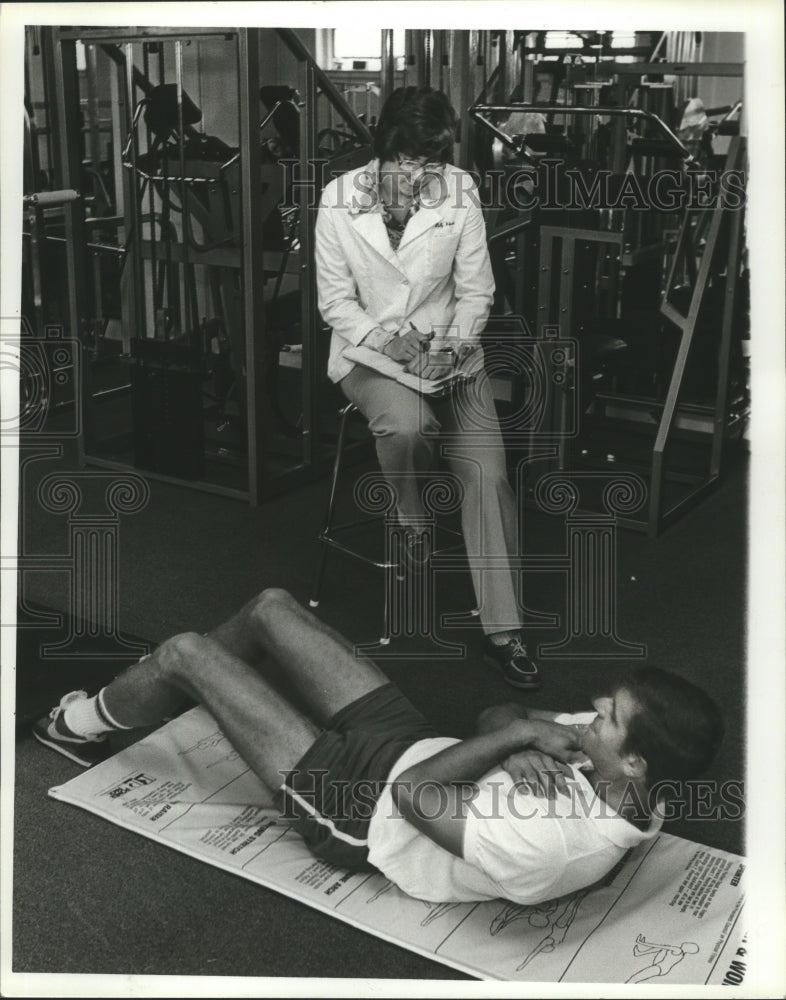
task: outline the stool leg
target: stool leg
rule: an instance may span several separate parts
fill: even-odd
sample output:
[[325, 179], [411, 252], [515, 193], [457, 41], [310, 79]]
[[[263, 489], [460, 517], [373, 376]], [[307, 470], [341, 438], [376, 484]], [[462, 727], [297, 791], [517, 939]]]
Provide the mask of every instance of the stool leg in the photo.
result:
[[333, 468], [329, 498], [324, 527], [319, 537], [322, 549], [309, 606], [315, 609], [319, 605], [323, 580], [327, 562], [328, 546], [323, 539], [329, 538], [332, 526], [337, 494], [338, 481], [342, 458], [347, 419], [354, 406], [350, 405], [342, 410], [335, 458]]
[[311, 608], [315, 608], [319, 606], [322, 586], [327, 560], [328, 550], [327, 544], [321, 543], [321, 552], [311, 597], [308, 603]]
[[384, 570], [384, 594], [383, 617], [383, 633], [379, 641], [379, 645], [388, 645], [390, 642], [390, 607], [391, 589], [396, 585], [396, 576], [397, 570], [396, 566], [392, 566]]

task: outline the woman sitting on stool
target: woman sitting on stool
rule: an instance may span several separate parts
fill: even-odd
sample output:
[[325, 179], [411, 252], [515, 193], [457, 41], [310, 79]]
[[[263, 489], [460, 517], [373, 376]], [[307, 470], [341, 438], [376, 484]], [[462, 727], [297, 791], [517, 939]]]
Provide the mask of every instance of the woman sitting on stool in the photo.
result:
[[[471, 175], [451, 165], [457, 118], [445, 94], [426, 87], [408, 87], [395, 90], [382, 108], [374, 139], [375, 160], [328, 183], [322, 195], [316, 226], [317, 289], [320, 314], [332, 330], [328, 374], [365, 417], [374, 436], [380, 466], [396, 492], [398, 518], [409, 530], [406, 543], [413, 563], [423, 542], [419, 529], [424, 513], [418, 478], [430, 467], [438, 435], [447, 436], [451, 444], [444, 457], [463, 485], [462, 528], [489, 659], [501, 667], [507, 682], [532, 691], [540, 685], [538, 670], [523, 641], [517, 575], [507, 563], [483, 570], [475, 564], [483, 556], [505, 557], [517, 553], [517, 518], [494, 403], [479, 344], [493, 300], [494, 286], [478, 192]], [[360, 345], [383, 353], [425, 379], [438, 378], [458, 362], [477, 373], [475, 381], [445, 399], [429, 398], [344, 356], [346, 349]]]

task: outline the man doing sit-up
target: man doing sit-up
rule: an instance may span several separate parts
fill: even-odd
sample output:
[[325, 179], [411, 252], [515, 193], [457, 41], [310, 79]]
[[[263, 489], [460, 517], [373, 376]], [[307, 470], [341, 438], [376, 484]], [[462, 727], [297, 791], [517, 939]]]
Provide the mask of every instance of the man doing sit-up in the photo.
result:
[[[277, 794], [277, 804], [315, 854], [343, 868], [379, 871], [412, 896], [436, 902], [505, 898], [525, 905], [557, 897], [597, 882], [633, 847], [656, 833], [660, 822], [645, 811], [655, 783], [693, 778], [711, 761], [723, 735], [721, 719], [713, 701], [695, 686], [671, 673], [651, 668], [638, 669], [609, 695], [595, 699], [596, 714], [587, 720], [530, 712], [509, 704], [482, 712], [476, 736], [462, 741], [440, 735], [371, 661], [357, 656], [347, 642], [304, 609], [286, 591], [270, 589], [251, 601], [236, 616], [206, 636], [188, 633], [172, 637], [89, 699], [84, 692], [73, 692], [33, 728], [37, 740], [86, 765], [106, 754], [108, 732], [154, 724], [182, 709], [184, 694], [204, 705], [254, 773]], [[308, 716], [285, 700], [259, 670], [271, 658], [282, 668], [308, 707]], [[541, 796], [530, 791], [558, 760], [557, 795]]]

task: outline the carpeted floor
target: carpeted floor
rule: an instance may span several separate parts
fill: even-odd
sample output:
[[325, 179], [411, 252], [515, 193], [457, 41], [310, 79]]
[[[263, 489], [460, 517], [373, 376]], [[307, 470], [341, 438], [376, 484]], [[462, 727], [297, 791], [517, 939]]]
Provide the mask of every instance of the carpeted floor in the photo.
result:
[[[16, 754], [13, 969], [22, 972], [451, 979], [466, 978], [448, 968], [382, 942], [294, 902], [112, 826], [91, 815], [47, 799], [46, 790], [76, 774], [76, 766], [41, 747], [21, 727]], [[147, 508], [120, 518], [119, 621], [122, 633], [155, 643], [179, 631], [208, 629], [266, 586], [282, 586], [306, 602], [310, 592], [327, 484], [310, 485], [252, 510], [244, 504], [153, 481]], [[744, 779], [744, 678], [746, 542], [746, 468], [739, 460], [722, 488], [655, 541], [631, 532], [618, 533], [618, 631], [622, 639], [647, 645], [647, 662], [675, 668], [713, 691], [726, 712], [728, 736], [707, 780]], [[480, 708], [519, 696], [482, 662], [479, 632], [460, 628], [442, 635], [467, 644], [467, 657], [456, 660], [395, 659], [383, 664], [394, 680], [437, 724], [459, 736], [468, 735]], [[356, 642], [372, 642], [380, 634], [382, 585], [377, 575], [337, 555], [331, 558], [320, 616]], [[635, 662], [543, 659], [544, 688], [528, 700], [533, 706], [578, 709]], [[23, 530], [27, 552], [62, 554], [68, 546], [67, 517], [46, 512], [35, 502], [37, 482], [57, 466], [43, 460], [27, 466]], [[733, 852], [743, 852], [743, 823], [706, 819], [669, 823], [667, 831]], [[532, 610], [565, 616], [565, 580], [559, 572], [531, 574], [525, 598]], [[27, 574], [26, 599], [59, 611], [70, 607], [67, 575], [50, 571]], [[563, 552], [565, 523], [534, 511], [525, 516], [525, 551]], [[467, 579], [460, 573], [441, 584], [438, 603], [443, 610], [464, 610], [468, 600]], [[531, 631], [530, 638], [544, 645], [561, 638], [559, 626]], [[390, 651], [411, 654], [416, 647], [401, 638]], [[65, 664], [58, 694], [67, 689], [74, 670]], [[18, 666], [21, 687], [34, 678], [21, 660]]]

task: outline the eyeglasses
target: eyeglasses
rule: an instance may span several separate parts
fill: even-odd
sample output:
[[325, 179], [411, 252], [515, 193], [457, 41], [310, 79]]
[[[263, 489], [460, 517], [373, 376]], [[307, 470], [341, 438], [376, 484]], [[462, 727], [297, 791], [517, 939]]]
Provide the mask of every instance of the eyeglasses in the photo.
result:
[[434, 160], [429, 160], [425, 157], [408, 157], [397, 154], [396, 158], [397, 166], [403, 170], [414, 172], [418, 171], [433, 172], [441, 170], [444, 166], [443, 162]]

